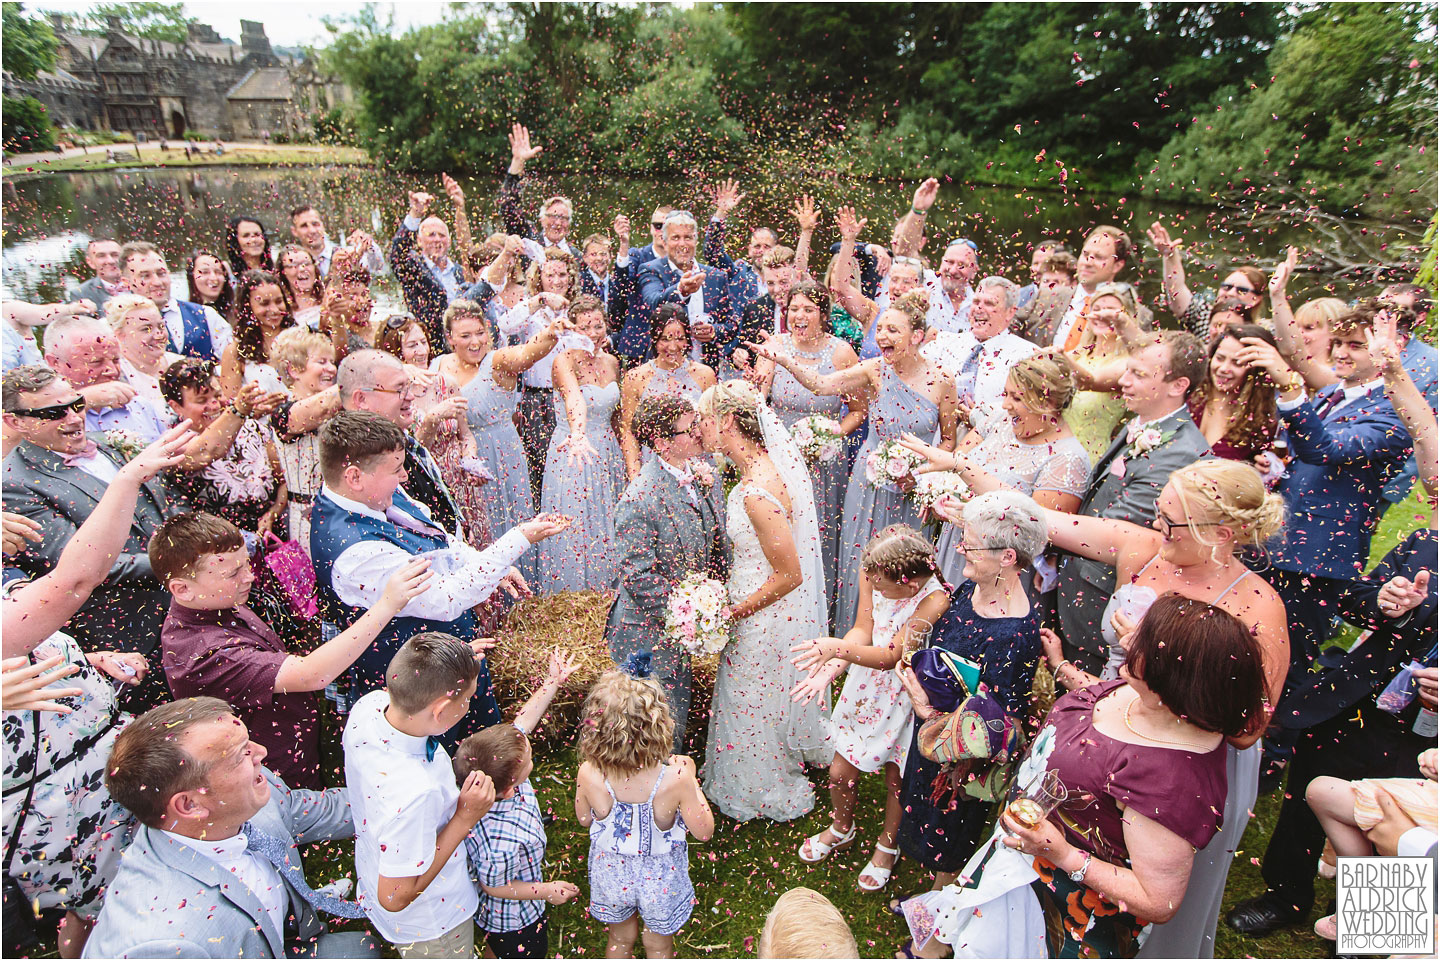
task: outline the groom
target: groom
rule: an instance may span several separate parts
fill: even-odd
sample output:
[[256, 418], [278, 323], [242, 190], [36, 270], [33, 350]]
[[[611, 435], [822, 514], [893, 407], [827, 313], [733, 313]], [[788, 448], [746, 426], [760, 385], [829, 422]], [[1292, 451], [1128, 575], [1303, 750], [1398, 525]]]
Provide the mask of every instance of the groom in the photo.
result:
[[674, 751], [682, 753], [691, 698], [691, 669], [689, 653], [663, 635], [667, 601], [672, 588], [692, 572], [723, 578], [724, 557], [718, 538], [718, 521], [707, 481], [698, 479], [690, 461], [702, 453], [696, 412], [688, 401], [670, 395], [643, 399], [632, 422], [633, 433], [656, 454], [629, 485], [619, 503], [614, 525], [622, 554], [615, 586], [617, 597], [608, 617], [607, 634], [613, 659], [622, 664], [633, 652], [652, 652], [651, 670], [666, 692], [675, 722]]

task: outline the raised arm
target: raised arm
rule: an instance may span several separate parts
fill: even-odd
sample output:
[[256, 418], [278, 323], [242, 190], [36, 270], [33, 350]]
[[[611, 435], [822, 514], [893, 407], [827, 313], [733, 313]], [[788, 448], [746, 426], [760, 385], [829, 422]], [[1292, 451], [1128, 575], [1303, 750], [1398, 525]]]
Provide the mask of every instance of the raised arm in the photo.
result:
[[1383, 374], [1386, 392], [1412, 439], [1421, 482], [1430, 498], [1437, 496], [1437, 470], [1440, 466], [1440, 451], [1437, 447], [1437, 418], [1426, 399], [1402, 364], [1397, 334], [1397, 320], [1393, 312], [1383, 311], [1377, 315], [1373, 327], [1365, 330], [1369, 350]]
[[[553, 318], [547, 326], [525, 343], [495, 350], [492, 368], [514, 375], [522, 373], [540, 361], [554, 349], [560, 335], [572, 328], [565, 316], [561, 315]], [[545, 297], [554, 295], [543, 294], [536, 296]]]
[[796, 201], [795, 207], [791, 211], [792, 216], [796, 219], [799, 229], [795, 250], [794, 269], [796, 280], [808, 274], [808, 262], [813, 234], [821, 216], [811, 195], [804, 195]]
[[705, 225], [702, 246], [702, 254], [705, 261], [724, 270], [732, 275], [738, 266], [725, 250], [726, 232], [725, 224], [728, 216], [746, 195], [740, 191], [738, 182], [732, 179], [723, 181], [715, 188], [715, 210], [709, 222]]
[[527, 162], [543, 152], [543, 147], [532, 145], [528, 129], [519, 123], [514, 123], [509, 134], [509, 142], [511, 149], [511, 162], [501, 182], [497, 198], [497, 202], [505, 232], [528, 239], [534, 239], [534, 232], [524, 213], [522, 205], [522, 180]]
[[1178, 318], [1183, 316], [1189, 308], [1192, 298], [1192, 293], [1187, 285], [1180, 242], [1172, 239], [1164, 226], [1157, 221], [1148, 229], [1149, 238], [1161, 256], [1162, 262], [1163, 285], [1168, 305], [1173, 315]]
[[853, 207], [845, 206], [837, 210], [837, 220], [841, 241], [835, 273], [831, 280], [839, 303], [857, 322], [866, 331], [878, 312], [877, 304], [853, 284], [856, 239], [868, 224], [867, 218], [857, 218]]
[[796, 363], [788, 352], [781, 349], [768, 332], [761, 332], [762, 343], [745, 342], [744, 346], [755, 352], [757, 356], [767, 359], [790, 372], [804, 388], [815, 394], [825, 396], [868, 396], [877, 377], [873, 372], [879, 360], [863, 362], [852, 367], [825, 375], [819, 374], [812, 368]]
[[895, 248], [892, 253], [896, 257], [917, 257], [923, 237], [925, 219], [938, 194], [939, 182], [933, 177], [924, 181], [916, 190], [913, 196], [911, 209], [902, 220], [897, 230]]
[[1300, 374], [1309, 388], [1315, 391], [1338, 381], [1326, 357], [1311, 356], [1288, 300], [1287, 285], [1295, 270], [1298, 259], [1298, 250], [1292, 246], [1287, 248], [1286, 258], [1277, 265], [1268, 282], [1276, 340], [1281, 354], [1290, 366]]
[[445, 190], [452, 202], [455, 214], [455, 248], [466, 284], [474, 284], [478, 278], [470, 263], [470, 255], [473, 243], [466, 207], [466, 196], [462, 187], [449, 173], [442, 173], [442, 182]]

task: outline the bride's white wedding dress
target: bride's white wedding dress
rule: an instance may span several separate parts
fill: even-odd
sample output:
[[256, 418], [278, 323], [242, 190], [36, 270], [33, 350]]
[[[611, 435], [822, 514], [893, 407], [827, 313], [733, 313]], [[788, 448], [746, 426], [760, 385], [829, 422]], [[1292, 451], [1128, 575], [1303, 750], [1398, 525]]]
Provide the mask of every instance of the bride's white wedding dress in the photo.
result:
[[[828, 764], [834, 754], [828, 731], [828, 697], [806, 705], [793, 704], [789, 692], [805, 674], [790, 663], [792, 644], [826, 634], [825, 594], [813, 497], [808, 474], [782, 426], [766, 406], [761, 408], [768, 450], [785, 483], [792, 505], [788, 517], [801, 562], [803, 584], [775, 603], [738, 622], [732, 639], [721, 655], [715, 683], [704, 774], [704, 791], [714, 806], [728, 816], [742, 822], [759, 816], [782, 822], [806, 815], [816, 804], [812, 785], [803, 772], [802, 763]], [[773, 572], [743, 503], [748, 495], [763, 497], [785, 510], [779, 500], [763, 488], [743, 481], [728, 495], [725, 530], [733, 545], [728, 594], [735, 604], [758, 589]]]

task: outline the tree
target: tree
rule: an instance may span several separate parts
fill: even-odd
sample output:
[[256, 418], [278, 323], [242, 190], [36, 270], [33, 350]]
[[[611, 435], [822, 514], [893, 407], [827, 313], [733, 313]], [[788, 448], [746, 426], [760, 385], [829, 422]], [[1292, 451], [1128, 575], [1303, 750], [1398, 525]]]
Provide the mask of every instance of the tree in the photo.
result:
[[3, 146], [7, 151], [30, 152], [54, 150], [56, 145], [53, 125], [43, 104], [33, 97], [14, 98], [6, 96], [0, 106], [3, 111]]
[[48, 22], [43, 19], [27, 17], [23, 12], [23, 3], [4, 2], [3, 10], [3, 30], [0, 34], [0, 58], [3, 58], [4, 69], [18, 79], [25, 81], [33, 80], [39, 72], [52, 70], [57, 65], [59, 44]]
[[109, 28], [109, 18], [114, 17], [119, 19], [121, 31], [136, 36], [175, 43], [185, 43], [188, 39], [188, 26], [197, 19], [185, 15], [183, 2], [165, 3], [152, 0], [137, 0], [137, 2], [104, 2], [93, 5], [86, 13], [78, 15], [64, 14], [66, 25], [80, 33], [92, 36], [103, 36]]

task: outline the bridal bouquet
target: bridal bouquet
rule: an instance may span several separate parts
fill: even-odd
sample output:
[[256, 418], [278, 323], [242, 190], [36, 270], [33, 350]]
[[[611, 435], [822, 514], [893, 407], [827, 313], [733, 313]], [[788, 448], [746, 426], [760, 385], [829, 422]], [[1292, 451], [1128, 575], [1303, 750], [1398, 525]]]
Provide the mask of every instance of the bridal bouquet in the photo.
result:
[[666, 635], [693, 654], [703, 656], [717, 655], [729, 640], [730, 619], [727, 615], [728, 592], [724, 583], [699, 573], [689, 575], [674, 588], [668, 597], [665, 624]]
[[916, 482], [915, 469], [925, 463], [925, 458], [893, 441], [881, 442], [867, 457], [865, 464], [865, 474], [867, 483], [874, 488], [896, 492], [904, 492], [913, 488]]
[[819, 414], [812, 414], [798, 420], [791, 428], [791, 437], [807, 461], [812, 464], [832, 462], [837, 458], [844, 448], [845, 438], [840, 432], [840, 425], [837, 421]]
[[916, 479], [914, 488], [911, 493], [911, 499], [923, 515], [934, 516], [933, 506], [942, 496], [949, 495], [962, 502], [969, 500], [973, 492], [958, 472], [950, 471], [921, 473]]

